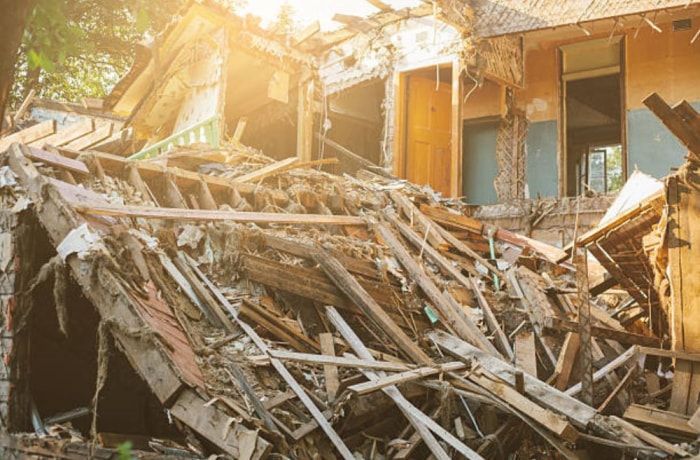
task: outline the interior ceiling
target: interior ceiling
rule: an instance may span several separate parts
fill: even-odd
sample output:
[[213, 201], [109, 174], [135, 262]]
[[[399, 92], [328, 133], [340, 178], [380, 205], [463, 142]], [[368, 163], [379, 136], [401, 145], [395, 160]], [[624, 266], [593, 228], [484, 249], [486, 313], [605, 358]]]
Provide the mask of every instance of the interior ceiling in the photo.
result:
[[572, 81], [566, 83], [567, 111], [567, 129], [586, 128], [619, 124], [621, 115], [620, 78], [619, 74]]

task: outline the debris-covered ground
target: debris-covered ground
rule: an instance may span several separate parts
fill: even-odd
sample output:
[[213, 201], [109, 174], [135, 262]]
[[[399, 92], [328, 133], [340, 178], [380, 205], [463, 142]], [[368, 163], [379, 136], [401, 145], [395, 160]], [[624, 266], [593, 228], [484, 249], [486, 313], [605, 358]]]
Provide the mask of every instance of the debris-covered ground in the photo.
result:
[[[276, 162], [241, 144], [218, 150], [189, 147], [155, 160], [131, 161], [106, 154], [63, 149], [43, 150], [14, 143], [6, 153], [2, 177], [5, 215], [14, 228], [16, 295], [6, 323], [14, 335], [10, 402], [15, 429], [32, 427], [40, 438], [6, 436], [5, 448], [27, 453], [67, 452], [66, 446], [96, 441], [105, 459], [122, 440], [133, 442], [133, 453], [148, 458], [204, 458], [213, 453], [240, 458], [507, 458], [581, 458], [585, 453], [607, 457], [685, 457], [697, 453], [697, 427], [684, 413], [670, 412], [674, 352], [669, 349], [667, 309], [645, 310], [631, 271], [612, 277], [593, 259], [581, 257], [579, 248], [558, 249], [462, 215], [459, 202], [441, 201], [431, 190], [364, 171], [356, 177], [332, 175], [294, 160]], [[42, 375], [41, 364], [79, 374], [77, 364], [42, 361], [38, 330], [55, 338], [54, 345], [92, 356], [78, 385], [79, 395], [63, 404], [46, 398], [60, 398], [62, 377], [49, 386], [32, 380]], [[145, 385], [146, 415], [126, 413], [127, 369], [131, 369], [134, 388]], [[606, 268], [617, 255], [597, 230], [578, 239], [580, 246], [591, 246], [598, 257], [606, 247]], [[654, 195], [612, 222], [631, 226], [629, 215], [664, 197]], [[87, 408], [78, 414], [64, 413], [80, 405]], [[695, 362], [697, 356], [685, 353], [681, 358]]]
[[[6, 436], [5, 449], [32, 454], [78, 458], [67, 446], [88, 446], [107, 459], [128, 439], [142, 458], [206, 458], [211, 454], [242, 458], [497, 458], [670, 457], [697, 455], [698, 424], [679, 407], [678, 363], [697, 363], [697, 355], [672, 351], [671, 310], [662, 287], [675, 282], [662, 261], [674, 258], [662, 225], [674, 216], [662, 212], [662, 191], [614, 211], [601, 228], [577, 238], [577, 247], [556, 248], [464, 216], [460, 203], [441, 200], [431, 190], [366, 171], [343, 177], [320, 171], [318, 162], [274, 161], [240, 143], [215, 150], [191, 145], [154, 160], [130, 160], [103, 153], [12, 144], [5, 155], [2, 173], [5, 242], [13, 241], [3, 255], [17, 290], [5, 313], [13, 341], [9, 427], [36, 435]], [[692, 189], [694, 164], [691, 159], [678, 183]], [[144, 404], [131, 412], [129, 396]], [[587, 246], [599, 261], [582, 255]]]

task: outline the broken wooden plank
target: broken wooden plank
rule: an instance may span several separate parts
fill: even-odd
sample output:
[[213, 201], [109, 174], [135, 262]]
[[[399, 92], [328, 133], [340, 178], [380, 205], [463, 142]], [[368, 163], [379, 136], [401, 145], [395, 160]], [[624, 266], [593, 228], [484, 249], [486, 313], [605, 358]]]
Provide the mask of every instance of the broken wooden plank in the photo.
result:
[[[327, 419], [288, 370], [278, 358], [270, 357], [270, 363], [311, 414], [343, 459], [348, 460], [354, 460], [352, 453]], [[250, 337], [253, 342], [263, 353], [267, 354], [271, 351], [266, 344], [253, 328], [239, 318], [238, 313], [235, 309], [225, 297], [201, 271], [196, 267], [192, 267], [197, 275], [212, 292], [221, 305], [241, 329]]]
[[[555, 412], [563, 415], [580, 427], [585, 427], [598, 415], [595, 410], [566, 394], [527, 374], [524, 374], [525, 386], [525, 394], [539, 404]], [[482, 351], [468, 343], [443, 331], [430, 331], [426, 335], [437, 344], [442, 350], [458, 359], [467, 362], [474, 359], [488, 371], [510, 385], [515, 386], [515, 375], [518, 369], [507, 363]]]
[[147, 206], [106, 206], [84, 205], [76, 202], [72, 204], [76, 210], [82, 213], [94, 215], [122, 217], [136, 217], [166, 220], [196, 221], [207, 222], [230, 222], [268, 224], [326, 225], [364, 225], [366, 220], [362, 217], [313, 214], [296, 214], [253, 212], [221, 211], [217, 210], [198, 210], [174, 208], [155, 208]]
[[343, 357], [300, 353], [277, 350], [269, 350], [268, 354], [275, 358], [283, 361], [288, 360], [307, 364], [322, 365], [329, 365], [341, 367], [360, 368], [398, 372], [411, 371], [411, 367], [405, 364], [386, 361], [382, 361], [352, 358], [350, 357]]
[[[614, 340], [629, 345], [639, 345], [649, 347], [658, 347], [661, 341], [657, 338], [633, 333], [625, 331], [621, 331], [602, 326], [591, 325], [591, 334], [595, 337]], [[580, 324], [574, 321], [569, 321], [563, 318], [549, 316], [545, 318], [544, 324], [546, 328], [559, 331], [577, 332]]]
[[384, 242], [389, 248], [400, 263], [406, 270], [413, 281], [420, 286], [422, 290], [446, 320], [449, 327], [453, 328], [462, 338], [473, 343], [483, 350], [495, 355], [500, 355], [497, 350], [467, 316], [465, 312], [452, 306], [419, 264], [414, 259], [389, 228], [380, 223], [374, 227]]
[[537, 360], [534, 333], [531, 331], [522, 331], [516, 335], [515, 340], [514, 353], [515, 351], [515, 366], [532, 376], [537, 378]]
[[[633, 346], [626, 351], [597, 371], [591, 375], [594, 383], [599, 381], [609, 373], [622, 366], [635, 356], [637, 352], [637, 348]], [[579, 383], [567, 389], [564, 393], [570, 396], [573, 396], [579, 393], [582, 389], [581, 383]]]
[[610, 404], [617, 396], [626, 386], [630, 382], [632, 378], [635, 374], [637, 370], [637, 364], [631, 367], [613, 390], [600, 405], [598, 408], [598, 412], [602, 414], [604, 413]]
[[496, 345], [503, 354], [508, 360], [512, 360], [514, 357], [514, 353], [507, 336], [501, 327], [486, 298], [479, 287], [478, 282], [474, 278], [470, 277], [471, 289], [475, 296], [479, 305], [483, 312], [484, 318], [489, 330], [494, 336]]
[[418, 379], [442, 373], [464, 369], [467, 365], [462, 362], [452, 362], [433, 367], [423, 367], [383, 377], [376, 380], [350, 386], [348, 389], [356, 394], [361, 395], [376, 391], [389, 386], [396, 385]]
[[249, 173], [234, 178], [233, 180], [239, 182], [252, 182], [261, 181], [267, 177], [285, 171], [289, 169], [299, 162], [299, 158], [295, 157], [291, 157], [265, 166]]
[[59, 147], [69, 143], [72, 141], [90, 133], [94, 130], [94, 121], [91, 119], [85, 119], [60, 130], [53, 134], [27, 144], [31, 147], [39, 148], [47, 146]]
[[[324, 372], [325, 383], [328, 400], [332, 402], [335, 398], [340, 388], [340, 381], [338, 375], [337, 366], [328, 364], [323, 366]], [[319, 336], [319, 342], [322, 354], [331, 357], [335, 357], [334, 339], [331, 333], [321, 333]]]
[[89, 134], [76, 139], [65, 145], [65, 148], [76, 150], [83, 150], [93, 146], [106, 139], [112, 135], [113, 125], [110, 121], [109, 123], [104, 123]]
[[496, 397], [539, 423], [545, 428], [568, 442], [575, 442], [578, 438], [578, 431], [563, 417], [534, 403], [524, 395], [521, 394], [510, 386], [482, 370], [478, 370], [466, 377], [490, 392]]
[[655, 114], [672, 134], [698, 158], [700, 155], [700, 134], [692, 129], [692, 128], [678, 113], [674, 112], [668, 104], [657, 94], [657, 93], [653, 93], [643, 100], [644, 105]]
[[631, 433], [643, 441], [670, 455], [677, 457], [689, 457], [691, 454], [685, 450], [670, 443], [647, 431], [640, 428], [617, 416], [613, 416], [610, 418], [620, 425], [627, 431]]
[[[178, 398], [170, 409], [172, 416], [181, 421], [228, 454], [236, 458], [240, 458], [238, 434], [247, 429], [236, 423], [230, 426], [230, 418], [224, 413], [212, 405], [207, 405], [205, 400], [198, 396], [194, 390], [186, 389]], [[261, 437], [257, 438], [254, 458], [260, 459], [265, 458], [272, 446]]]
[[480, 221], [464, 215], [451, 212], [446, 209], [434, 206], [421, 205], [420, 211], [437, 223], [469, 232], [482, 237], [484, 226]]
[[24, 152], [26, 156], [33, 160], [41, 162], [67, 171], [86, 175], [90, 173], [89, 169], [83, 162], [65, 157], [54, 153], [47, 152], [47, 151], [29, 147]]
[[14, 143], [21, 143], [26, 144], [48, 136], [56, 132], [56, 124], [55, 120], [47, 120], [18, 132], [0, 138], [0, 153], [6, 150]]
[[339, 289], [343, 292], [370, 318], [388, 335], [401, 351], [416, 362], [422, 364], [431, 365], [432, 361], [428, 355], [406, 335], [404, 331], [398, 326], [336, 258], [322, 250], [316, 250], [313, 255], [314, 259]]
[[631, 404], [625, 411], [623, 418], [630, 421], [637, 423], [654, 427], [659, 430], [677, 434], [695, 439], [700, 432], [688, 424], [689, 418], [688, 416], [674, 412], [666, 411], [650, 406], [643, 406], [635, 404]]
[[271, 417], [268, 411], [261, 402], [247, 378], [243, 372], [237, 364], [230, 362], [227, 370], [232, 382], [237, 382], [240, 388], [250, 401], [256, 413], [262, 420], [266, 428], [272, 432], [281, 434]]
[[[483, 459], [481, 457], [440, 426], [429, 417], [410, 403], [394, 385], [381, 389], [384, 393], [392, 399], [420, 434], [423, 440], [436, 458], [440, 460], [450, 458], [436, 440], [431, 431], [435, 433], [464, 456], [471, 459]], [[373, 360], [371, 355], [359, 338], [336, 310], [332, 307], [326, 307], [327, 317], [361, 359]], [[372, 380], [376, 380], [382, 376], [371, 373], [364, 374]]]
[[578, 354], [578, 349], [580, 345], [579, 335], [575, 332], [568, 332], [561, 349], [553, 375], [557, 377], [554, 386], [559, 390], [564, 390], [568, 387], [570, 378], [574, 367], [575, 359]]

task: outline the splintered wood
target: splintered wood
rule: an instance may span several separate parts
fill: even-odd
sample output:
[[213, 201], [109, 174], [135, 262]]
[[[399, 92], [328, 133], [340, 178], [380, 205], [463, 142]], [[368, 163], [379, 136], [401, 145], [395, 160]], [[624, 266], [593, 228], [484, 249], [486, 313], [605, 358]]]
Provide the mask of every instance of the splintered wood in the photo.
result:
[[[237, 458], [503, 458], [507, 456], [547, 458], [583, 458], [586, 451], [643, 458], [697, 456], [698, 413], [700, 341], [691, 323], [697, 314], [696, 246], [676, 243], [697, 240], [695, 160], [685, 167], [685, 176], [670, 179], [668, 220], [677, 223], [647, 252], [629, 253], [613, 231], [654, 215], [643, 210], [658, 208], [659, 196], [579, 239], [574, 246], [608, 254], [602, 262], [614, 281], [592, 282], [588, 275], [599, 263], [583, 255], [570, 265], [562, 250], [472, 219], [457, 203], [441, 202], [417, 186], [374, 174], [341, 177], [313, 169], [295, 158], [276, 162], [237, 143], [221, 151], [173, 153], [178, 166], [132, 161], [94, 151], [89, 157], [61, 147], [50, 152], [16, 144], [9, 149], [8, 162], [54, 246], [68, 262], [77, 283], [102, 316], [114, 313], [131, 328], [114, 331], [115, 339], [187, 439], [208, 440], [196, 455], [221, 453]], [[670, 263], [672, 297], [643, 295], [639, 274], [612, 267], [613, 260], [644, 257], [653, 274], [652, 256], [662, 279]], [[667, 110], [651, 99], [672, 129], [687, 137], [685, 145], [695, 146], [688, 107]], [[41, 137], [51, 136], [51, 127], [43, 126], [16, 138], [39, 145]], [[156, 338], [138, 341], [127, 330], [147, 331]], [[198, 161], [204, 153], [215, 165]], [[74, 182], [60, 180], [69, 172]]]

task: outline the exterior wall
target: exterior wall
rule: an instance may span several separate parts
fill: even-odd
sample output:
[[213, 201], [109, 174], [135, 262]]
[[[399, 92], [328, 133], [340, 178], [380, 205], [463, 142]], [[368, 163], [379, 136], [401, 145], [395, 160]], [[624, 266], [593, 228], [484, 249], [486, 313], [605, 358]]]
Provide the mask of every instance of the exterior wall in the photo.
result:
[[[663, 31], [658, 34], [646, 24], [637, 30], [638, 20], [624, 20], [631, 28], [621, 31], [625, 36], [624, 84], [628, 154], [628, 174], [637, 168], [656, 177], [663, 177], [671, 172], [671, 168], [680, 166], [686, 153], [683, 147], [643, 105], [642, 100], [652, 92], [658, 92], [670, 105], [685, 99], [700, 108], [700, 87], [697, 83], [697, 77], [700, 73], [700, 40], [690, 43], [700, 21], [700, 9], [695, 8], [657, 16], [656, 23]], [[557, 52], [559, 45], [607, 37], [614, 26], [611, 20], [584, 25], [591, 35], [587, 36], [578, 28], [571, 26], [529, 34], [525, 38], [525, 86], [516, 92], [516, 106], [526, 112], [529, 123], [527, 141], [527, 178], [530, 196], [557, 196], [559, 149], [559, 66]], [[672, 19], [691, 17], [693, 26], [689, 31], [672, 32]]]
[[10, 325], [15, 303], [15, 270], [16, 264], [15, 255], [14, 230], [16, 223], [16, 215], [11, 212], [15, 201], [11, 194], [0, 192], [1, 211], [0, 215], [0, 429], [9, 429], [9, 412], [10, 392], [11, 388], [9, 364], [13, 345], [13, 339]]

